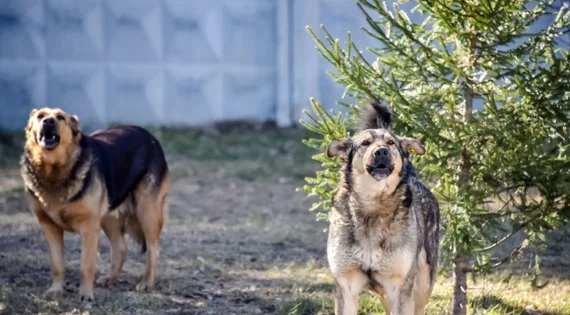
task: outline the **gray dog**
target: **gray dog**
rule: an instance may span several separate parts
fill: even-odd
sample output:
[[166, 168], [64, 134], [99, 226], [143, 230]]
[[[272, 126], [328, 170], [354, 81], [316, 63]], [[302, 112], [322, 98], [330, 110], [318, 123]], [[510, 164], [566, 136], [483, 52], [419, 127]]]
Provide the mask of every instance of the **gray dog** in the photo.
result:
[[409, 159], [411, 153], [425, 155], [425, 148], [415, 139], [399, 136], [390, 131], [391, 111], [384, 102], [374, 101], [362, 110], [360, 121], [363, 130], [350, 139], [337, 139], [332, 141], [327, 150], [328, 157], [339, 157], [343, 162], [338, 190], [333, 201], [334, 208], [330, 225], [327, 249], [328, 259], [336, 287], [335, 300], [335, 313], [345, 315], [357, 314], [359, 293], [365, 289], [378, 296], [387, 314], [423, 314], [434, 285], [439, 253], [439, 206], [435, 197], [416, 177]]

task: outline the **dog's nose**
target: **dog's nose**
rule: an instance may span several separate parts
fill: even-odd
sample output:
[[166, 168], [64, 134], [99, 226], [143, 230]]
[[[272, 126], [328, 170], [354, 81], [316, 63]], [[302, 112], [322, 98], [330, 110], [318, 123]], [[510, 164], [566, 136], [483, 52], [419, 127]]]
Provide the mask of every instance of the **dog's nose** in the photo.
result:
[[383, 148], [379, 148], [375, 151], [374, 152], [374, 156], [378, 157], [387, 156], [389, 154], [389, 150], [387, 148], [381, 147]]
[[47, 126], [51, 126], [55, 125], [55, 121], [56, 122], [54, 118], [46, 118], [45, 120], [44, 118], [43, 124]]

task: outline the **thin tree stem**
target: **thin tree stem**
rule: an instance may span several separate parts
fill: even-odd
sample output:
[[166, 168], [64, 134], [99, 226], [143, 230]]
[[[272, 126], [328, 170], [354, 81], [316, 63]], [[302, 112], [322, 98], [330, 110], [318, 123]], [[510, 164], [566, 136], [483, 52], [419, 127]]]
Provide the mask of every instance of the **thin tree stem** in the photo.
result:
[[457, 315], [465, 315], [467, 310], [467, 274], [469, 270], [468, 267], [468, 258], [463, 256], [459, 256], [454, 259], [454, 286], [453, 299], [452, 314]]
[[[454, 275], [455, 279], [452, 309], [453, 315], [466, 315], [467, 311], [467, 274], [469, 270], [468, 261], [468, 257], [458, 254], [454, 260]], [[474, 93], [473, 92], [473, 87], [468, 73], [466, 79], [466, 89], [464, 94], [465, 100], [463, 115], [463, 120], [466, 125], [469, 124], [472, 119], [472, 110]], [[461, 176], [458, 183], [461, 188], [468, 184], [471, 172], [471, 161], [468, 153], [466, 149], [464, 149], [461, 154]], [[471, 34], [469, 41], [468, 61], [468, 65], [471, 70], [475, 65], [475, 36]]]

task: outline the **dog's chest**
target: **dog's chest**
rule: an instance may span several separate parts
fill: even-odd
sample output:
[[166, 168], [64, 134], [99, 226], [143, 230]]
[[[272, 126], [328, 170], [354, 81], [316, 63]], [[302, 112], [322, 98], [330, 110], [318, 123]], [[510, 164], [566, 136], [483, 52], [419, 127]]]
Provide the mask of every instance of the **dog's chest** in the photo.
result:
[[73, 203], [63, 206], [55, 207], [44, 210], [44, 213], [56, 224], [66, 231], [78, 232], [84, 224], [90, 221], [94, 217], [98, 217], [103, 215], [98, 212], [98, 209], [86, 207], [80, 203]]
[[60, 207], [67, 202], [68, 197], [67, 195], [67, 191], [62, 189], [46, 189], [36, 188], [36, 191], [33, 193], [43, 206], [47, 208], [53, 208]]
[[75, 230], [74, 227], [70, 226], [70, 224], [68, 216], [66, 216], [66, 212], [67, 212], [65, 208], [51, 208], [50, 210], [44, 211], [50, 218], [52, 221], [62, 228], [66, 230]]
[[77, 201], [69, 202], [65, 196], [64, 191], [59, 193], [50, 193], [44, 194], [42, 191], [38, 192], [29, 192], [29, 199], [33, 211], [42, 213], [40, 216], [46, 216], [58, 226], [67, 231], [76, 232], [80, 230], [82, 225], [90, 220], [93, 216], [102, 217], [108, 210], [106, 203], [106, 199], [100, 197], [105, 196], [100, 185], [92, 188], [89, 194]]
[[392, 275], [398, 275], [403, 276], [407, 274], [411, 267], [414, 259], [414, 252], [406, 246], [389, 250], [383, 248], [378, 245], [374, 246], [369, 243], [361, 243], [360, 246], [355, 246], [353, 249], [353, 256], [360, 262], [362, 270], [366, 271], [370, 271], [381, 274]]

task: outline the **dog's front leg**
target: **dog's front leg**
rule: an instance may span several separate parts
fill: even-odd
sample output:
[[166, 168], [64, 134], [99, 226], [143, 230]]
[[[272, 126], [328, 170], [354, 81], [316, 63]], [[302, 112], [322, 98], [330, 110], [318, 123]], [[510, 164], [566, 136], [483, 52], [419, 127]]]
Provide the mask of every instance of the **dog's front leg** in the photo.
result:
[[64, 286], [65, 269], [64, 254], [63, 230], [42, 212], [36, 212], [42, 231], [48, 245], [51, 269], [52, 284], [45, 294], [49, 296], [63, 294]]
[[81, 252], [80, 275], [80, 299], [90, 301], [94, 300], [93, 285], [95, 277], [97, 256], [99, 244], [100, 226], [99, 220], [88, 220], [80, 232], [82, 249]]
[[335, 277], [335, 315], [356, 315], [358, 311], [358, 296], [368, 282], [368, 279], [365, 274], [360, 271], [355, 270], [348, 273], [342, 274]]
[[390, 315], [414, 315], [415, 310], [414, 307], [414, 301], [412, 297], [411, 283], [410, 283], [399, 277], [392, 277], [390, 278], [386, 278], [376, 279], [382, 286], [387, 297], [388, 301], [387, 301], [390, 306]]

